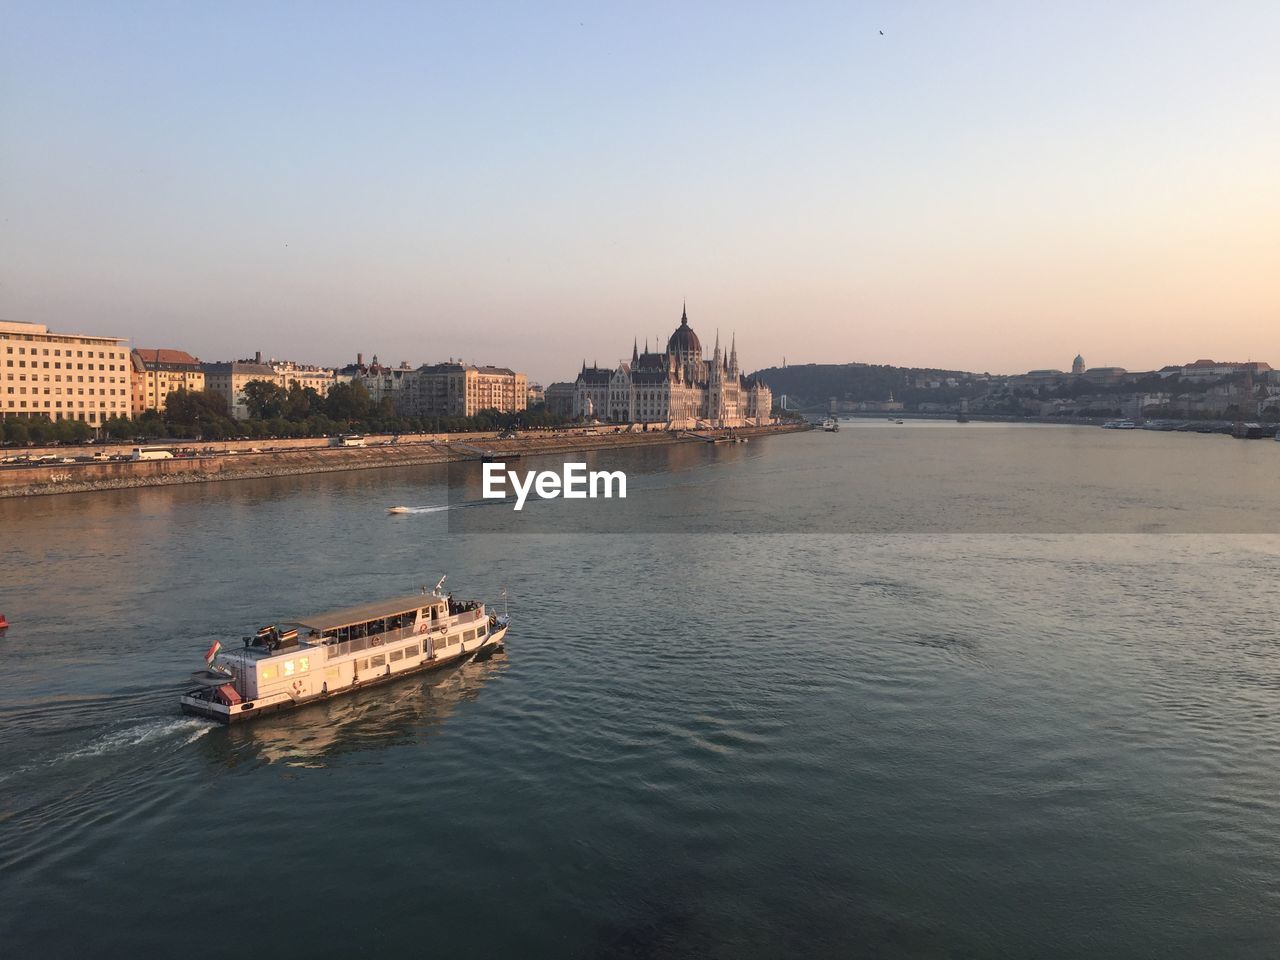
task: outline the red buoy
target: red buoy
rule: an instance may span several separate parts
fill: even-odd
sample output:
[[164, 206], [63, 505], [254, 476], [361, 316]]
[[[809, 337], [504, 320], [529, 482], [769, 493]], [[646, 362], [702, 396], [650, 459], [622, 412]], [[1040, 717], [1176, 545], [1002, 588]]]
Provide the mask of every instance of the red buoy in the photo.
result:
[[9, 625], [9, 623], [5, 617], [1, 612], [0, 615], [0, 631], [6, 629]]

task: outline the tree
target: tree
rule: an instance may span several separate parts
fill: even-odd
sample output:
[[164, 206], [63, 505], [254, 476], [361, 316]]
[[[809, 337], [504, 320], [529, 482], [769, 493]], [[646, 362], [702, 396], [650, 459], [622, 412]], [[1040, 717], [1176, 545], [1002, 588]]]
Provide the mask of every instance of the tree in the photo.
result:
[[276, 382], [265, 380], [251, 380], [245, 384], [243, 390], [246, 405], [251, 419], [269, 419], [281, 416], [288, 398], [287, 391]]
[[64, 419], [57, 421], [54, 425], [54, 436], [61, 442], [82, 442], [90, 437], [92, 431], [88, 424], [76, 419]]
[[[212, 390], [196, 391], [181, 390], [170, 393], [166, 401], [163, 420], [170, 423], [196, 426], [212, 421], [228, 418], [228, 411], [226, 401], [222, 394]], [[147, 411], [143, 417], [155, 411]]]
[[283, 414], [289, 421], [303, 421], [323, 410], [323, 400], [314, 388], [302, 386], [295, 380], [290, 383], [283, 406]]
[[364, 421], [369, 415], [372, 404], [367, 388], [359, 381], [353, 381], [349, 383], [338, 383], [331, 388], [325, 400], [326, 413], [329, 417], [341, 422]]
[[12, 443], [20, 445], [27, 444], [30, 440], [29, 430], [24, 420], [13, 418], [6, 418], [5, 435], [7, 440]]
[[55, 438], [53, 425], [46, 415], [41, 414], [30, 418], [27, 425], [29, 430], [30, 440], [33, 444], [44, 444]]

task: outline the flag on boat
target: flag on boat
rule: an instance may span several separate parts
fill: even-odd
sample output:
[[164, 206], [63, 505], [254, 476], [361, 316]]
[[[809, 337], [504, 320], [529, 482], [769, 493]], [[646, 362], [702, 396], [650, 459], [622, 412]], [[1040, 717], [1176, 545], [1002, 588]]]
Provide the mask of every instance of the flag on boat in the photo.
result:
[[206, 663], [211, 666], [217, 654], [222, 648], [220, 641], [215, 641], [208, 650], [205, 656]]

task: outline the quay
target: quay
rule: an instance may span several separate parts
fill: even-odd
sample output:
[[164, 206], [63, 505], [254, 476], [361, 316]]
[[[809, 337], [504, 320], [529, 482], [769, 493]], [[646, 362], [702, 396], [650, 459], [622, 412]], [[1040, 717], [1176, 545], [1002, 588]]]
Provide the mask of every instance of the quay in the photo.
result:
[[[682, 443], [705, 443], [707, 438], [684, 431], [638, 431], [623, 427], [604, 426], [528, 432], [510, 439], [497, 433], [438, 435], [368, 436], [363, 447], [332, 446], [327, 438], [217, 442], [212, 444], [180, 440], [167, 445], [177, 452], [171, 459], [108, 459], [129, 454], [135, 444], [102, 444], [89, 447], [60, 446], [6, 451], [6, 456], [49, 457], [53, 460], [0, 464], [0, 498], [89, 492], [136, 487], [258, 478], [503, 457], [514, 459], [524, 456]], [[809, 430], [809, 424], [793, 422], [735, 429], [735, 435], [745, 438]], [[102, 458], [67, 461], [91, 452]]]

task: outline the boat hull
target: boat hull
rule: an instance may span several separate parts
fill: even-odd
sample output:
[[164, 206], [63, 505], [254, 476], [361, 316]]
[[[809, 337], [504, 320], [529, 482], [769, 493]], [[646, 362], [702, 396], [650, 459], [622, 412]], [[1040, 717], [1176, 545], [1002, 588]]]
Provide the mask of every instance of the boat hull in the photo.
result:
[[326, 701], [375, 686], [393, 682], [402, 678], [439, 670], [468, 661], [487, 659], [503, 648], [503, 642], [508, 628], [504, 626], [489, 634], [480, 645], [447, 657], [436, 657], [411, 667], [361, 680], [338, 689], [305, 697], [295, 697], [278, 693], [252, 701], [226, 705], [195, 696], [199, 691], [191, 691], [180, 698], [181, 711], [185, 714], [203, 717], [224, 724], [245, 722], [269, 714]]

